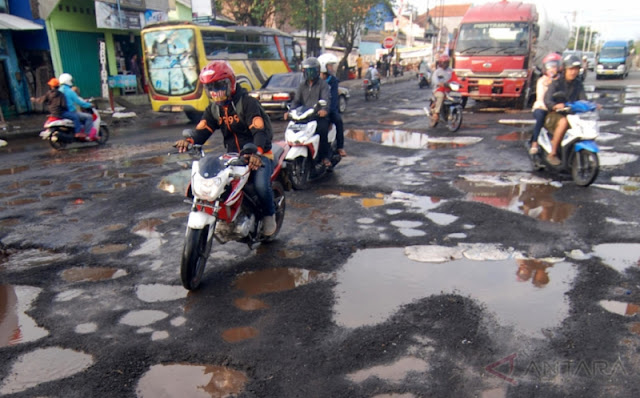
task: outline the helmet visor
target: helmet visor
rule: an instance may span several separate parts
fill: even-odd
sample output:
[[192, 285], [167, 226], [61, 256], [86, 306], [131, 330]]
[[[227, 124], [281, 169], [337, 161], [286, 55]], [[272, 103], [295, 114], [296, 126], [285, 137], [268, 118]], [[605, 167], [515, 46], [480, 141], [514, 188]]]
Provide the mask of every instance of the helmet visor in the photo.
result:
[[223, 103], [230, 99], [231, 91], [231, 84], [229, 79], [223, 79], [221, 80], [212, 82], [205, 85], [206, 90], [210, 98], [217, 103]]
[[319, 72], [318, 68], [312, 67], [307, 67], [309, 68], [304, 68], [304, 76], [306, 80], [314, 80], [319, 76]]

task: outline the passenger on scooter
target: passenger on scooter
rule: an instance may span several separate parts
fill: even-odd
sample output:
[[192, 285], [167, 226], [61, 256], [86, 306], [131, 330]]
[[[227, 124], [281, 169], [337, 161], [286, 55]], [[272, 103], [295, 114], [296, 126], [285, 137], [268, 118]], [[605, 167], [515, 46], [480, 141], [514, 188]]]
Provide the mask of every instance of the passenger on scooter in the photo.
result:
[[331, 101], [329, 108], [329, 119], [336, 127], [336, 135], [337, 151], [340, 156], [345, 157], [347, 154], [343, 147], [344, 147], [344, 130], [343, 121], [340, 114], [339, 107], [340, 98], [339, 93], [339, 81], [335, 75], [335, 65], [339, 62], [336, 56], [329, 53], [324, 53], [318, 59], [321, 65], [320, 69], [322, 78], [326, 80], [330, 87]]
[[436, 67], [437, 67], [432, 76], [432, 90], [433, 94], [436, 99], [435, 104], [435, 108], [433, 109], [432, 118], [434, 123], [438, 123], [441, 108], [445, 98], [445, 94], [451, 91], [448, 84], [452, 81], [457, 81], [457, 77], [454, 71], [450, 67], [450, 59], [448, 55], [441, 55], [436, 63]]
[[543, 75], [538, 80], [536, 86], [536, 100], [532, 107], [533, 115], [536, 121], [530, 142], [530, 148], [529, 153], [533, 155], [537, 154], [539, 150], [537, 140], [542, 127], [543, 127], [548, 110], [544, 102], [545, 95], [552, 81], [558, 78], [559, 75], [562, 58], [558, 53], [552, 52], [545, 56], [542, 61]]
[[369, 67], [365, 74], [365, 79], [368, 79], [373, 85], [375, 90], [380, 90], [380, 75], [373, 61], [369, 62]]
[[[566, 107], [566, 102], [572, 102], [580, 100], [586, 100], [586, 95], [582, 82], [577, 78], [580, 72], [581, 60], [575, 55], [569, 55], [563, 58], [564, 73], [561, 77], [553, 81], [549, 87], [545, 96], [545, 105], [550, 111], [545, 120], [545, 127], [548, 131], [553, 132], [552, 149], [548, 155], [547, 160], [552, 166], [559, 166], [561, 162], [557, 155], [558, 149], [566, 132], [569, 128], [568, 120], [564, 114], [557, 112]], [[565, 98], [561, 101], [554, 98], [554, 94], [560, 92], [564, 93]]]
[[[247, 155], [255, 188], [262, 204], [264, 214], [263, 223], [263, 235], [270, 236], [276, 232], [275, 207], [270, 179], [273, 171], [272, 132], [262, 116], [266, 114], [257, 100], [249, 95], [247, 91], [238, 84], [233, 70], [226, 61], [213, 61], [200, 71], [199, 79], [212, 103], [205, 111], [201, 120], [196, 127], [195, 137], [177, 141], [174, 145], [180, 153], [187, 151], [190, 144], [204, 144], [218, 128], [222, 132], [225, 147], [228, 152], [240, 152], [245, 144], [252, 143], [258, 147], [258, 154]], [[236, 109], [241, 100], [242, 111]]]
[[50, 89], [45, 95], [37, 98], [31, 97], [31, 101], [37, 103], [46, 103], [48, 106], [48, 110], [51, 116], [63, 119], [69, 119], [75, 122], [73, 124], [79, 123], [76, 114], [68, 111], [65, 97], [63, 93], [59, 91], [60, 84], [57, 78], [51, 78], [48, 82]]
[[[320, 79], [320, 64], [317, 58], [313, 57], [309, 57], [303, 61], [302, 66], [303, 74], [305, 80], [299, 85], [290, 108], [294, 109], [303, 105], [306, 109], [316, 107], [320, 100], [326, 101], [327, 106], [320, 108], [315, 119], [317, 122], [317, 133], [320, 138], [318, 153], [318, 159], [322, 159], [322, 164], [326, 167], [330, 167], [332, 164], [328, 157], [329, 148], [328, 139], [329, 122], [327, 107], [331, 102], [331, 97], [330, 88], [325, 80]], [[285, 113], [285, 119], [289, 116]]]
[[[88, 139], [92, 140], [96, 138], [97, 130], [96, 128], [92, 126], [93, 122], [93, 118], [91, 114], [82, 112], [81, 108], [92, 108], [92, 104], [83, 100], [72, 90], [73, 82], [73, 78], [69, 73], [64, 73], [59, 76], [59, 81], [61, 85], [60, 90], [65, 96], [67, 104], [68, 110], [75, 113], [80, 122], [75, 125], [75, 134], [82, 132], [89, 135]], [[83, 130], [81, 124], [85, 125]]]

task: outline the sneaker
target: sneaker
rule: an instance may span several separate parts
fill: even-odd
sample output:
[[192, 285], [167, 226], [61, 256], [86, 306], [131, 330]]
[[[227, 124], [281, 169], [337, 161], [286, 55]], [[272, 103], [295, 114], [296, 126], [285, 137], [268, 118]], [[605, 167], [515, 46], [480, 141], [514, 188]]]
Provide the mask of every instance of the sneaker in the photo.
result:
[[275, 217], [275, 214], [270, 216], [265, 216], [263, 219], [263, 235], [267, 236], [271, 236], [275, 233], [277, 229], [277, 225]]
[[556, 155], [550, 154], [547, 157], [547, 162], [552, 165], [555, 166], [557, 166], [561, 164], [561, 162], [559, 158]]
[[532, 155], [533, 155], [537, 154], [539, 150], [538, 147], [539, 146], [532, 146], [529, 150], [529, 154]]

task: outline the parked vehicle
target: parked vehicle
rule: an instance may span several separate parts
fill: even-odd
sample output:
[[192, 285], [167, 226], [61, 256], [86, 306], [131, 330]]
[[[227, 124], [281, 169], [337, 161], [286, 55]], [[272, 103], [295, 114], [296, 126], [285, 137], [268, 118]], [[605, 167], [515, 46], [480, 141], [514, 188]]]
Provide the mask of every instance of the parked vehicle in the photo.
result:
[[597, 58], [596, 75], [596, 79], [600, 79], [605, 76], [615, 76], [623, 79], [628, 76], [632, 63], [632, 59], [629, 48], [628, 43], [624, 41], [608, 41], [603, 44]]
[[441, 108], [438, 122], [435, 122], [431, 117], [432, 113], [435, 108], [435, 97], [431, 97], [429, 106], [424, 108], [426, 114], [429, 121], [429, 125], [433, 128], [440, 122], [445, 122], [449, 131], [454, 132], [460, 128], [462, 122], [463, 100], [462, 96], [459, 92], [461, 85], [455, 82], [449, 82], [448, 85], [451, 91], [445, 93], [445, 98]]
[[470, 7], [462, 18], [454, 43], [453, 52], [453, 67], [457, 75], [463, 82], [462, 96], [484, 101], [506, 100], [520, 108], [526, 107], [535, 94], [535, 86], [542, 58], [550, 52], [562, 52], [569, 39], [568, 22], [551, 20], [551, 15], [540, 5], [529, 4], [512, 1], [500, 1]]
[[588, 70], [594, 71], [596, 67], [596, 57], [595, 53], [591, 51], [586, 51], [588, 52], [584, 52], [584, 54], [587, 58]]
[[[240, 153], [226, 153], [221, 156], [205, 155], [201, 145], [193, 145], [189, 152], [199, 157], [192, 163], [191, 180], [186, 195], [191, 202], [191, 211], [188, 218], [181, 263], [181, 278], [183, 286], [190, 291], [196, 289], [201, 281], [205, 266], [209, 257], [214, 239], [221, 244], [231, 241], [246, 242], [250, 247], [256, 242], [272, 242], [279, 232], [283, 222], [286, 207], [285, 196], [285, 187], [289, 186], [285, 179], [285, 175], [281, 172], [287, 148], [274, 143], [272, 149], [276, 163], [271, 178], [276, 210], [276, 233], [267, 237], [263, 235], [262, 207], [253, 186], [249, 181], [250, 170], [244, 155], [256, 153], [258, 147], [250, 143], [245, 145]], [[183, 135], [189, 138], [192, 134], [192, 130], [184, 130]]]
[[83, 109], [83, 111], [92, 114], [93, 121], [91, 126], [97, 129], [97, 135], [92, 139], [89, 138], [88, 132], [75, 133], [74, 124], [72, 120], [59, 118], [53, 116], [49, 116], [44, 123], [45, 130], [41, 131], [40, 136], [43, 140], [47, 140], [54, 149], [60, 150], [65, 148], [68, 144], [75, 143], [83, 143], [94, 142], [101, 146], [108, 141], [109, 135], [109, 131], [105, 123], [101, 121], [101, 118], [96, 108], [92, 107], [91, 109]]
[[365, 98], [365, 101], [369, 101], [369, 99], [378, 99], [380, 90], [379, 84], [375, 85], [372, 80], [367, 79], [363, 79], [363, 86]]
[[587, 186], [594, 182], [599, 172], [599, 160], [598, 155], [599, 149], [595, 141], [599, 133], [598, 118], [598, 112], [595, 104], [587, 101], [579, 101], [575, 103], [568, 103], [566, 108], [562, 112], [566, 114], [570, 127], [563, 138], [558, 154], [562, 163], [556, 167], [545, 161], [552, 148], [551, 141], [554, 134], [543, 127], [537, 141], [540, 148], [536, 154], [530, 156], [534, 170], [548, 169], [561, 172], [566, 171], [570, 172], [575, 183], [580, 186]]
[[[332, 163], [330, 167], [324, 166], [318, 156], [320, 137], [316, 134], [317, 122], [313, 120], [317, 112], [316, 108], [305, 109], [301, 107], [290, 111], [289, 116], [291, 120], [285, 130], [285, 139], [289, 148], [285, 158], [288, 164], [287, 169], [288, 176], [294, 189], [303, 190], [308, 188], [310, 182], [332, 172], [334, 167], [340, 162], [341, 158], [337, 151], [336, 126], [331, 123], [328, 134], [329, 150], [328, 157]], [[327, 105], [322, 99], [317, 106], [323, 107]]]
[[[295, 97], [296, 90], [303, 80], [302, 72], [292, 72], [290, 73], [283, 73], [273, 74], [264, 84], [259, 90], [252, 91], [248, 94], [259, 100], [266, 112], [273, 118], [280, 118], [287, 112], [289, 106]], [[350, 98], [349, 89], [339, 86], [339, 110], [342, 114], [346, 111], [348, 99]]]

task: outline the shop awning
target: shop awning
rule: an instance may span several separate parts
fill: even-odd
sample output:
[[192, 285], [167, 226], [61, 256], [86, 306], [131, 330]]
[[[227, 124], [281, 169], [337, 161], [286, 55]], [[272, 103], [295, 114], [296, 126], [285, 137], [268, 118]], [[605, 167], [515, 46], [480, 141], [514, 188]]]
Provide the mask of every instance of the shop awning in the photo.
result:
[[0, 13], [0, 30], [16, 30], [20, 31], [27, 30], [39, 30], [44, 29], [44, 27], [31, 21], [30, 20], [13, 15], [4, 13]]

